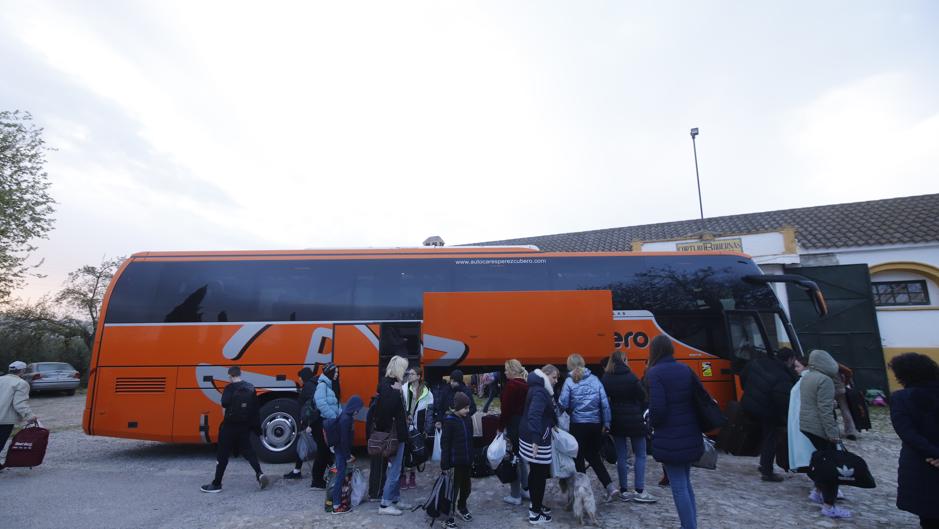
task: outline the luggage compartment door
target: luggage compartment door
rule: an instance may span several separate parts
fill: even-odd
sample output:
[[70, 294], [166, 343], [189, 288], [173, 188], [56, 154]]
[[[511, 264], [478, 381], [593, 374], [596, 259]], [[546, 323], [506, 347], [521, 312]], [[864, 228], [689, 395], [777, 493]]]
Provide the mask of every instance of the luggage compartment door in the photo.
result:
[[433, 368], [455, 366], [502, 366], [507, 359], [516, 358], [524, 365], [538, 366], [548, 363], [562, 364], [571, 353], [580, 353], [588, 364], [597, 364], [613, 350], [612, 298], [609, 290], [579, 291], [477, 292], [443, 293], [424, 293], [423, 355], [424, 365]]

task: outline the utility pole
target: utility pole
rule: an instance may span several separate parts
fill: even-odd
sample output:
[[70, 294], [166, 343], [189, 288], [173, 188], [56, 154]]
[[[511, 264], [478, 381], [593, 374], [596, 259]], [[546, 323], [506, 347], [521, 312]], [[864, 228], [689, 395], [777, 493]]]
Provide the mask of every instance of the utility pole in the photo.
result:
[[704, 218], [703, 211], [703, 204], [701, 194], [700, 178], [698, 168], [698, 164], [696, 150], [696, 144], [695, 139], [699, 132], [699, 128], [693, 128], [689, 131], [692, 139], [694, 155], [696, 175], [699, 203], [700, 217], [703, 221]]

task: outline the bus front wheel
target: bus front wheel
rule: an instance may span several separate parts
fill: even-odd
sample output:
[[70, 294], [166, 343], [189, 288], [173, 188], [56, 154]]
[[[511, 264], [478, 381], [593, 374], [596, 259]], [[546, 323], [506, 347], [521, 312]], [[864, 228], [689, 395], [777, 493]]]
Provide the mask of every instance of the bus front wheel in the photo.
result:
[[260, 460], [269, 463], [286, 463], [295, 461], [296, 455], [294, 446], [298, 433], [298, 426], [299, 406], [294, 398], [277, 398], [267, 402], [261, 406], [260, 411], [261, 422], [260, 427], [261, 433], [257, 438], [251, 437], [255, 450]]

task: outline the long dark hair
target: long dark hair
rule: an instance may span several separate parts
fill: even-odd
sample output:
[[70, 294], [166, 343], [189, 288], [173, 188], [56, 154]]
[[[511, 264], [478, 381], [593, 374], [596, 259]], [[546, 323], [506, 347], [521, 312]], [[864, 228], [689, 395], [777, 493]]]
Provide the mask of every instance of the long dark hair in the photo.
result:
[[671, 340], [665, 335], [659, 335], [653, 339], [650, 346], [649, 361], [648, 367], [652, 367], [658, 363], [664, 358], [673, 356], [674, 350]]
[[909, 352], [897, 356], [891, 359], [888, 365], [902, 386], [907, 387], [921, 386], [930, 382], [934, 382], [939, 381], [939, 365], [929, 357], [915, 352]]

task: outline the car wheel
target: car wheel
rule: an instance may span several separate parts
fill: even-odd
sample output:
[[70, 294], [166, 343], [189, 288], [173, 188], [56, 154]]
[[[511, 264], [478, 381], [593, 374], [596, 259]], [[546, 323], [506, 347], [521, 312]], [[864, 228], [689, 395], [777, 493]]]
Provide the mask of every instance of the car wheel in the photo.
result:
[[299, 406], [294, 398], [278, 398], [270, 401], [261, 406], [260, 413], [261, 421], [260, 428], [261, 432], [259, 436], [251, 436], [253, 446], [260, 460], [269, 463], [282, 463], [295, 462], [296, 454], [294, 446], [299, 430]]
[[69, 389], [71, 390], [66, 390], [66, 394], [69, 396], [71, 396], [75, 395], [76, 391], [75, 389]]

